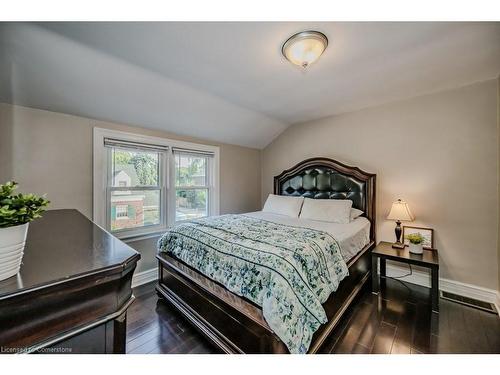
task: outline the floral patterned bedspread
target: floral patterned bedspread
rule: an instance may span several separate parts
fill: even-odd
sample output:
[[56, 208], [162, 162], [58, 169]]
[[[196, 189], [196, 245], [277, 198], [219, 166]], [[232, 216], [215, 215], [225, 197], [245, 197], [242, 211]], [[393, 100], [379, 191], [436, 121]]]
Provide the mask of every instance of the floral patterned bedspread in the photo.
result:
[[286, 345], [291, 353], [306, 353], [310, 345], [313, 333], [328, 320], [322, 305], [344, 277], [348, 275], [348, 269], [336, 240], [328, 233], [312, 229], [289, 226], [242, 215], [223, 215], [183, 223], [171, 229], [162, 236], [158, 243], [159, 251], [164, 251], [188, 264], [206, 276], [222, 284], [231, 291], [246, 298], [262, 307], [263, 315], [270, 327]]

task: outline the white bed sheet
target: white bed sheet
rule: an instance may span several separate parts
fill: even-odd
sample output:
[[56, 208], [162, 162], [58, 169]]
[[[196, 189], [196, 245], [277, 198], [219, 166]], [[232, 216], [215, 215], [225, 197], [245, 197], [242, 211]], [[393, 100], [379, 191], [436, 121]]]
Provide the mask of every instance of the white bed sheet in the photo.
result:
[[275, 222], [280, 224], [303, 227], [324, 231], [332, 235], [338, 242], [345, 262], [347, 262], [359, 252], [365, 245], [369, 243], [370, 229], [370, 221], [364, 217], [359, 217], [347, 224], [342, 224], [318, 221], [300, 218], [294, 218], [287, 216], [267, 212], [257, 211], [258, 212], [245, 213], [245, 215], [264, 220]]

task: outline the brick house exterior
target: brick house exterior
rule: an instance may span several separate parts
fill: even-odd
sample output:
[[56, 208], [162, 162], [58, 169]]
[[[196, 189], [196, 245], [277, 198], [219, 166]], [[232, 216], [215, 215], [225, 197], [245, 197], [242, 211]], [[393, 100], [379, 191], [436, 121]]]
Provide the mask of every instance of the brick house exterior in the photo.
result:
[[[131, 191], [123, 191], [119, 192], [115, 192], [111, 198], [111, 228], [113, 231], [123, 229], [135, 227], [140, 227], [144, 225], [144, 204], [145, 196], [141, 194], [135, 194]], [[113, 183], [114, 186], [124, 187], [131, 186], [131, 178], [127, 172], [120, 170], [113, 175], [114, 180]]]

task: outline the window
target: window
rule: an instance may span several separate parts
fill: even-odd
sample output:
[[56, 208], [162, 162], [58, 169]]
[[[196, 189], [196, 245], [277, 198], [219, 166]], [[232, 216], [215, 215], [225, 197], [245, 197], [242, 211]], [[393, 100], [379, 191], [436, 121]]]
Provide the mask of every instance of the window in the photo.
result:
[[209, 172], [212, 155], [208, 154], [196, 154], [183, 151], [174, 150], [175, 164], [175, 221], [189, 220], [195, 218], [205, 217], [209, 215], [210, 197], [211, 184], [210, 183]]
[[148, 235], [156, 235], [175, 222], [218, 214], [218, 147], [209, 146], [95, 128], [94, 133], [94, 221], [122, 239]]
[[119, 220], [128, 219], [128, 205], [116, 205], [116, 220]]

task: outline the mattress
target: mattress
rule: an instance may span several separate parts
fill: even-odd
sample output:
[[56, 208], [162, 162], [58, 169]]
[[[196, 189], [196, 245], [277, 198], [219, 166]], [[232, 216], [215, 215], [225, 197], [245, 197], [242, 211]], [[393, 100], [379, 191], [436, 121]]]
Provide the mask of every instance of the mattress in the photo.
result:
[[281, 224], [293, 226], [302, 227], [324, 231], [330, 234], [335, 238], [339, 245], [342, 253], [343, 258], [346, 263], [362, 250], [370, 241], [370, 221], [364, 217], [359, 217], [347, 224], [341, 224], [304, 219], [291, 217], [267, 212], [258, 211], [244, 214], [244, 215]]

